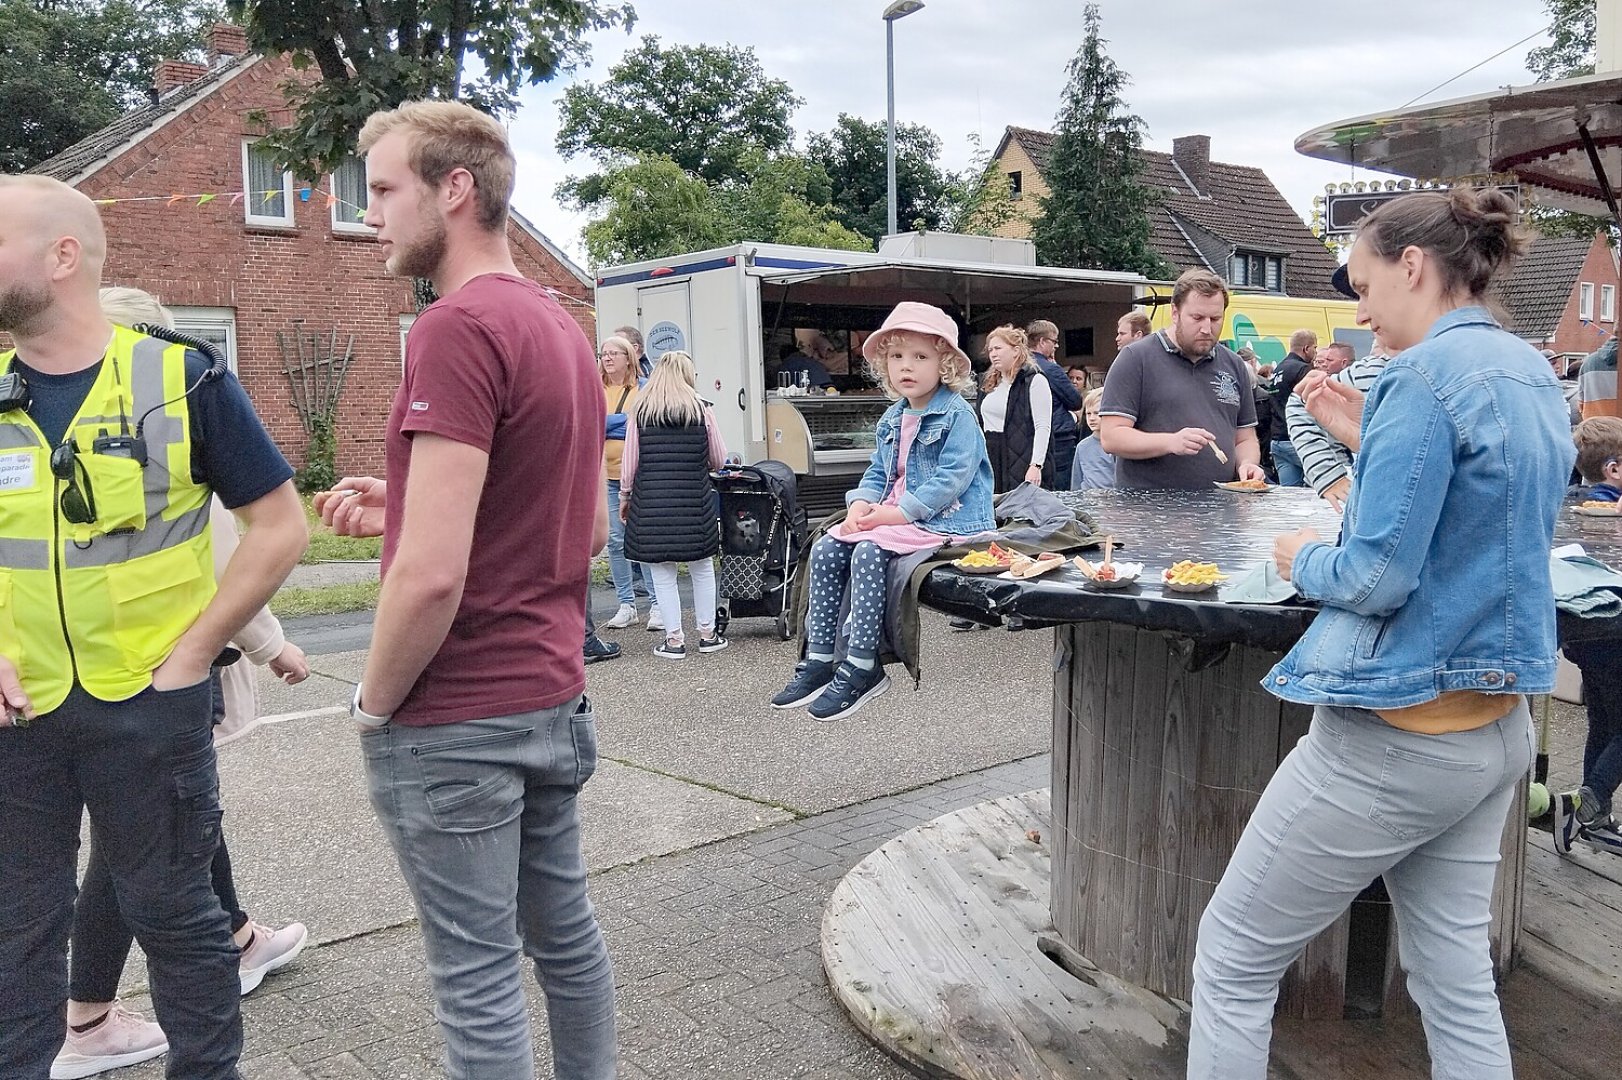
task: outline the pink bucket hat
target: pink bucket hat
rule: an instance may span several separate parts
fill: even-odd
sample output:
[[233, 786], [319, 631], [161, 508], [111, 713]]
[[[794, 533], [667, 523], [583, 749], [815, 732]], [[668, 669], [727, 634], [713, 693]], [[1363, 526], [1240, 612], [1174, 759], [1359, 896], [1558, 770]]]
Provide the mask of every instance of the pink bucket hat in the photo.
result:
[[880, 328], [864, 340], [862, 347], [863, 356], [870, 363], [878, 363], [881, 358], [875, 357], [875, 347], [887, 332], [901, 330], [935, 336], [944, 340], [951, 352], [961, 359], [967, 371], [973, 368], [970, 360], [958, 347], [958, 330], [956, 324], [944, 311], [932, 305], [911, 301], [899, 303], [886, 318]]

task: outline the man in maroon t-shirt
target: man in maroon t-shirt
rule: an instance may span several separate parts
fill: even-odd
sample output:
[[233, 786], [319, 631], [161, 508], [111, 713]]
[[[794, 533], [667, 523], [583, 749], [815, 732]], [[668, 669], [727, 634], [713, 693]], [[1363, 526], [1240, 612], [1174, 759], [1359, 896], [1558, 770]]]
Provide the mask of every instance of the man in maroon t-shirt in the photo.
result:
[[517, 274], [505, 237], [514, 161], [500, 124], [467, 106], [448, 102], [413, 102], [370, 117], [361, 135], [371, 201], [364, 220], [375, 229], [390, 272], [430, 279], [441, 298], [419, 315], [408, 337], [405, 374], [390, 416], [386, 448], [389, 481], [348, 477], [315, 501], [323, 519], [342, 535], [383, 535], [383, 584], [368, 663], [350, 710], [361, 727], [371, 798], [416, 901], [447, 1051], [447, 1074], [456, 1080], [527, 1080], [535, 1074], [519, 956], [531, 956], [546, 992], [557, 1080], [610, 1080], [616, 1060], [612, 967], [588, 897], [579, 836], [578, 791], [597, 765], [596, 729], [584, 691], [582, 640], [590, 558], [608, 538], [603, 457], [604, 405], [592, 347], [576, 324], [546, 292]]

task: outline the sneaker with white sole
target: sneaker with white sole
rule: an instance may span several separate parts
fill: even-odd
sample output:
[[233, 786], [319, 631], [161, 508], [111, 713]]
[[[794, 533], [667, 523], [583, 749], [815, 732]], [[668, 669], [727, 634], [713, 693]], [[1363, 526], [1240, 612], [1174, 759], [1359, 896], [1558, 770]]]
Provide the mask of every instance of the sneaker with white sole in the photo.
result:
[[813, 719], [823, 722], [831, 722], [851, 716], [862, 708], [866, 702], [882, 694], [891, 685], [883, 667], [861, 668], [847, 661], [839, 665], [833, 679], [808, 707], [808, 712]]
[[835, 677], [837, 666], [835, 662], [806, 659], [797, 664], [791, 679], [784, 689], [772, 698], [770, 703], [774, 709], [787, 709], [802, 706], [816, 700]]
[[726, 649], [730, 643], [728, 639], [718, 632], [714, 632], [708, 637], [704, 637], [701, 633], [698, 648], [699, 653], [713, 653]]
[[276, 930], [256, 922], [250, 922], [252, 934], [247, 945], [242, 949], [239, 972], [242, 996], [249, 994], [261, 984], [265, 976], [289, 965], [302, 951], [308, 939], [308, 929], [301, 923], [294, 922]]
[[684, 643], [673, 643], [667, 639], [653, 649], [653, 654], [658, 657], [670, 660], [684, 660], [687, 655], [687, 649]]
[[1622, 856], [1622, 835], [1613, 816], [1608, 815], [1603, 819], [1579, 828], [1579, 838], [1594, 850]]
[[163, 1054], [168, 1050], [168, 1042], [160, 1026], [142, 1018], [115, 1001], [103, 1021], [89, 1031], [76, 1033], [69, 1029], [62, 1048], [53, 1063], [50, 1072], [51, 1080], [79, 1080], [112, 1070], [144, 1062]]
[[622, 603], [614, 616], [602, 626], [606, 629], [623, 629], [634, 625], [638, 620], [638, 614], [634, 605]]
[[650, 632], [656, 632], [665, 630], [665, 625], [657, 607], [651, 609], [645, 624], [645, 629]]
[[1581, 791], [1552, 793], [1551, 806], [1553, 846], [1558, 854], [1565, 855], [1570, 853], [1572, 846], [1578, 835], [1580, 827], [1578, 812], [1581, 805]]

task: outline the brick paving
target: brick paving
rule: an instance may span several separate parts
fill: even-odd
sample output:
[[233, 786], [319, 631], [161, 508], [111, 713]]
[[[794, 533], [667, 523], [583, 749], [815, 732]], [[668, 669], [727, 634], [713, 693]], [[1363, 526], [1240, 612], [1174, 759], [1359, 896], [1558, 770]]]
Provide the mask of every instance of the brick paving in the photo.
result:
[[[836, 883], [865, 855], [908, 828], [980, 801], [1048, 785], [1050, 759], [1042, 754], [660, 858], [593, 875], [592, 891], [616, 966], [621, 1080], [678, 1080], [689, 1077], [740, 1080], [896, 1080], [911, 1075], [883, 1055], [849, 1023], [828, 990], [819, 959], [822, 910]], [[243, 1004], [247, 1043], [241, 1069], [247, 1080], [441, 1080], [440, 1048], [418, 934], [410, 925], [380, 930], [308, 950], [292, 968], [270, 979]], [[532, 1004], [540, 1077], [551, 1076], [543, 1012]], [[111, 1074], [123, 1080], [159, 1080], [160, 1061]], [[130, 1003], [150, 1016], [149, 1003], [138, 997]]]

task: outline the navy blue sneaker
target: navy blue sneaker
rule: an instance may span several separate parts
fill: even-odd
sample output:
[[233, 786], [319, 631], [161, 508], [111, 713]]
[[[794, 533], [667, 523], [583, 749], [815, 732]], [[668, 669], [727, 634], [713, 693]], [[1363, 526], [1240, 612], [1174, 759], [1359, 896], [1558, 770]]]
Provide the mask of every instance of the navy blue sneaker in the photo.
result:
[[1552, 794], [1551, 805], [1553, 846], [1558, 854], [1569, 855], [1573, 844], [1578, 837], [1581, 826], [1579, 817], [1582, 795], [1579, 790]]
[[881, 666], [870, 669], [862, 668], [847, 662], [839, 666], [832, 681], [808, 708], [810, 715], [818, 721], [829, 722], [845, 718], [859, 711], [866, 702], [882, 694], [891, 683]]
[[794, 708], [811, 702], [834, 680], [836, 665], [831, 661], [804, 660], [796, 666], [793, 677], [784, 689], [771, 699], [772, 707], [780, 709]]
[[1579, 830], [1580, 839], [1594, 850], [1622, 856], [1622, 835], [1614, 818], [1608, 815], [1604, 819], [1582, 826]]

